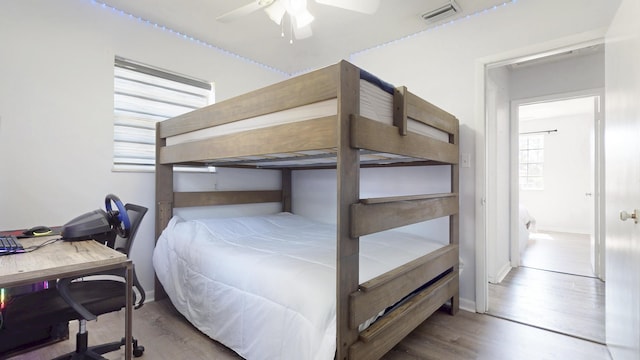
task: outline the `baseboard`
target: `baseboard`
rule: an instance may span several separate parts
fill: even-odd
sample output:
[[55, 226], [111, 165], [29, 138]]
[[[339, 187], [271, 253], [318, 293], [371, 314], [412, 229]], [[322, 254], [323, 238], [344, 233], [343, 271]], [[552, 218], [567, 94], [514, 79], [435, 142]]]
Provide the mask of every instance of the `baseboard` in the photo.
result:
[[489, 277], [489, 279], [488, 279], [490, 283], [498, 284], [498, 283], [502, 282], [511, 269], [511, 265], [509, 261], [507, 261], [507, 262], [503, 264], [499, 271], [497, 273], [495, 278]]
[[508, 274], [512, 268], [510, 263], [511, 262], [507, 261], [500, 270], [498, 274], [498, 283], [503, 281], [504, 279]]
[[145, 303], [150, 302], [156, 301], [155, 300], [155, 291], [151, 290], [153, 291], [145, 291]]
[[467, 299], [460, 298], [459, 301], [459, 308], [466, 311], [475, 313], [476, 311], [476, 306], [475, 301]]
[[535, 229], [534, 233], [538, 232], [543, 233], [549, 232], [554, 233], [554, 232], [558, 233], [562, 233], [575, 234], [588, 236], [591, 234], [587, 231], [588, 232], [582, 231], [585, 229], [580, 229], [576, 230], [576, 229], [554, 228], [553, 227], [549, 228], [545, 228], [543, 229], [537, 228]]

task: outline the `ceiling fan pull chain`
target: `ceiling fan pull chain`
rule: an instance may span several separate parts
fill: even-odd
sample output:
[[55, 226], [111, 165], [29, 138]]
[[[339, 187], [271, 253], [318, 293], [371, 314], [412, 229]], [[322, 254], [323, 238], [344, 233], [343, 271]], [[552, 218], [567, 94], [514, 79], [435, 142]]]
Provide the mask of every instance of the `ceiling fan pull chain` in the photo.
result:
[[289, 15], [290, 31], [289, 37], [290, 35], [289, 43], [292, 44], [293, 44], [293, 30], [294, 32], [293, 26], [294, 20], [291, 15]]

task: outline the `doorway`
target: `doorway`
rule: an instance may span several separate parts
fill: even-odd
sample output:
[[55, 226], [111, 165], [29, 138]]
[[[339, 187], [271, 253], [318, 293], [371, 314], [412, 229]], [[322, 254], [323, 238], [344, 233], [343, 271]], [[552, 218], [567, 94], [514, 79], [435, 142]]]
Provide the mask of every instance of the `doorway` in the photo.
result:
[[542, 99], [512, 101], [512, 118], [510, 163], [512, 207], [517, 209], [517, 215], [511, 217], [511, 227], [518, 231], [510, 239], [512, 269], [498, 282], [490, 282], [488, 314], [604, 344], [604, 283], [596, 277], [595, 205], [594, 196], [597, 183], [595, 174], [596, 150], [599, 121], [600, 97], [595, 95], [556, 95]]
[[[490, 283], [502, 286], [512, 280], [527, 285], [525, 289], [510, 293], [511, 299], [537, 293], [538, 298], [528, 298], [527, 305], [521, 314], [532, 314], [535, 319], [555, 319], [562, 323], [573, 323], [575, 328], [586, 328], [585, 324], [561, 316], [579, 308], [576, 304], [585, 304], [588, 296], [604, 298], [604, 285], [601, 291], [581, 284], [582, 280], [589, 282], [603, 282], [587, 275], [576, 279], [549, 280], [572, 275], [563, 271], [547, 271], [541, 274], [532, 272], [530, 268], [520, 267], [520, 254], [518, 221], [519, 215], [519, 164], [517, 156], [511, 156], [519, 151], [519, 124], [512, 126], [511, 119], [518, 118], [511, 113], [521, 105], [529, 105], [567, 98], [592, 98], [592, 110], [601, 115], [600, 102], [603, 82], [593, 81], [596, 86], [584, 86], [585, 80], [592, 74], [584, 71], [585, 67], [603, 75], [603, 50], [601, 46], [591, 44], [584, 47], [576, 46], [569, 51], [557, 50], [549, 56], [531, 56], [535, 61], [526, 64], [515, 61], [504, 61], [494, 64], [485, 64], [485, 109], [484, 134], [479, 149], [481, 171], [478, 184], [481, 225], [478, 229], [479, 242], [477, 254], [477, 312], [496, 312], [496, 306], [507, 308], [508, 304], [492, 301], [488, 296]], [[582, 203], [589, 201], [594, 204], [593, 215], [573, 215], [582, 220], [593, 220], [593, 237], [587, 236], [589, 242], [594, 241], [594, 249], [605, 248], [599, 242], [601, 232], [599, 207], [602, 183], [598, 181], [601, 177], [601, 122], [598, 115], [597, 120], [593, 120], [594, 173], [600, 175], [585, 177], [594, 180], [592, 192], [589, 187], [581, 189]], [[591, 256], [588, 268], [603, 276], [602, 252]], [[562, 293], [562, 289], [586, 289], [582, 294]], [[571, 334], [603, 343], [600, 338], [589, 335]], [[592, 65], [585, 65], [585, 58], [600, 56]], [[550, 330], [569, 333], [563, 330], [543, 325], [533, 324]], [[518, 85], [517, 81], [529, 77], [527, 86]], [[544, 210], [536, 224], [540, 231], [539, 223], [548, 214]], [[574, 315], [586, 320], [586, 313]], [[564, 230], [556, 226], [552, 223], [551, 230]], [[569, 203], [583, 211], [582, 206], [577, 206], [575, 201]], [[604, 326], [603, 319], [593, 321]], [[512, 75], [519, 71], [527, 76]], [[561, 301], [552, 301], [557, 294]], [[576, 72], [577, 68], [583, 69], [581, 75]], [[572, 297], [577, 302], [570, 306]], [[555, 308], [544, 308], [551, 303]], [[559, 134], [550, 131], [549, 136]], [[515, 319], [524, 323], [529, 320]], [[528, 91], [531, 95], [521, 96]], [[513, 279], [516, 274], [521, 277]]]
[[511, 233], [512, 266], [522, 266], [537, 269], [590, 277], [600, 277], [599, 252], [596, 229], [596, 187], [598, 182], [596, 178], [596, 149], [600, 144], [596, 136], [599, 132], [600, 97], [593, 95], [555, 95], [547, 99], [516, 101], [512, 103], [512, 113], [513, 123], [511, 155], [511, 176], [518, 181], [511, 181], [513, 198], [511, 204], [519, 212], [512, 219], [512, 227], [517, 227], [517, 233]]

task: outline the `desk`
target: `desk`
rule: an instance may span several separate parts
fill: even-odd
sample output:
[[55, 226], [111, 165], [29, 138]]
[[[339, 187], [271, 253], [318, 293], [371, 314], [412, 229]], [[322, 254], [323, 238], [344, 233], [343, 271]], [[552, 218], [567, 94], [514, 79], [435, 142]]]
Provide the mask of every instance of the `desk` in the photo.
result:
[[[92, 240], [70, 242], [58, 241], [28, 253], [0, 256], [0, 288], [4, 288], [69, 277], [76, 277], [97, 272], [122, 268], [126, 269], [125, 348], [125, 359], [130, 360], [132, 353], [132, 318], [133, 296], [132, 288], [133, 278], [133, 265], [126, 255]], [[19, 239], [25, 248], [42, 243], [53, 237], [40, 237]]]

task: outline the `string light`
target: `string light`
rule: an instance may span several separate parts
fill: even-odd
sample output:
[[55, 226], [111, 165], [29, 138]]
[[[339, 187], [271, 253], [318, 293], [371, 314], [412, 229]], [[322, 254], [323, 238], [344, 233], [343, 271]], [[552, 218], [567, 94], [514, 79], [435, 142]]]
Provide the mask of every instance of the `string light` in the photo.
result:
[[[307, 69], [293, 73], [289, 73], [234, 53], [204, 41], [143, 18], [136, 16], [97, 0], [90, 0], [91, 2], [120, 15], [145, 24], [204, 46], [249, 63], [260, 66], [268, 70], [290, 77], [308, 72], [312, 69]], [[518, 0], [509, 0], [501, 4], [486, 8], [450, 21], [438, 24], [415, 33], [410, 34], [381, 44], [349, 54], [350, 59], [357, 55], [404, 41], [433, 30], [448, 26], [482, 15], [495, 11], [518, 2]], [[291, 33], [289, 43], [293, 45], [293, 24], [291, 24]], [[281, 31], [281, 37], [285, 37], [283, 20]]]
[[227, 55], [255, 65], [257, 65], [266, 69], [286, 76], [290, 76], [290, 74], [283, 71], [267, 65], [232, 52], [186, 34], [172, 29], [160, 24], [126, 12], [102, 2], [98, 0], [89, 0], [94, 4], [98, 5], [104, 9], [111, 11], [121, 16], [126, 17], [144, 24], [177, 36], [184, 39], [212, 49]]

